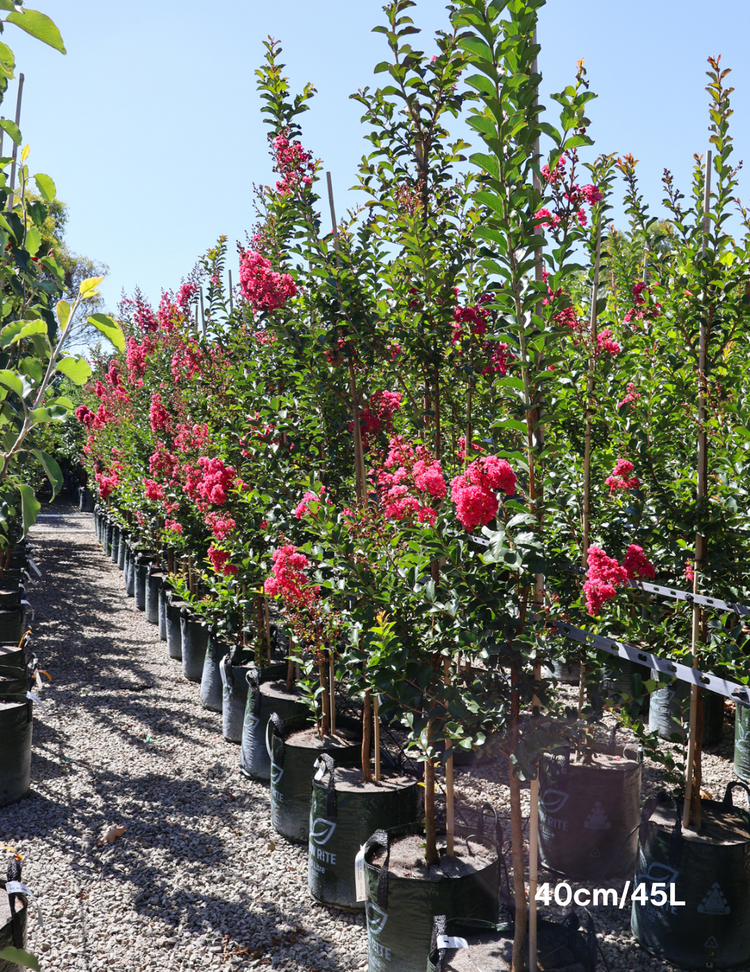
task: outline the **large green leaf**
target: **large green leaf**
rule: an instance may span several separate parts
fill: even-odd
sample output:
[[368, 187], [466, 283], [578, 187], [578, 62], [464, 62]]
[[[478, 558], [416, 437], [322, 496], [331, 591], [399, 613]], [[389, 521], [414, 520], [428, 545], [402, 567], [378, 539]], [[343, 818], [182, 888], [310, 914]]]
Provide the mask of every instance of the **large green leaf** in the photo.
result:
[[33, 955], [22, 949], [18, 949], [12, 946], [8, 946], [0, 950], [0, 960], [30, 968], [36, 972], [40, 972], [39, 962]]
[[56, 195], [56, 187], [54, 181], [50, 176], [42, 173], [38, 173], [33, 176], [39, 190], [40, 194], [45, 202], [50, 203], [53, 201]]
[[0, 42], [0, 76], [10, 79], [14, 77], [15, 58], [12, 51], [5, 43]]
[[77, 385], [83, 385], [92, 374], [92, 370], [89, 364], [83, 357], [77, 356], [68, 356], [60, 359], [57, 364], [57, 371], [65, 375], [69, 378]]
[[22, 506], [22, 514], [24, 535], [26, 535], [31, 526], [33, 525], [42, 506], [36, 498], [34, 490], [27, 484], [15, 482], [21, 496]]
[[43, 467], [49, 481], [53, 488], [53, 497], [58, 494], [63, 485], [63, 476], [59, 466], [55, 459], [43, 451], [36, 449], [32, 449], [31, 452], [39, 461]]
[[22, 398], [26, 395], [23, 381], [15, 372], [8, 370], [0, 370], [0, 384], [8, 388]]
[[56, 311], [57, 317], [62, 329], [65, 329], [69, 321], [71, 312], [71, 305], [65, 300], [60, 300], [56, 306]]
[[36, 334], [47, 334], [47, 325], [43, 320], [39, 319], [31, 321], [22, 319], [12, 322], [0, 331], [0, 347], [6, 348], [16, 343], [21, 340], [32, 336]]
[[0, 128], [8, 134], [16, 145], [20, 145], [22, 141], [22, 136], [20, 130], [16, 124], [9, 119], [0, 119]]
[[114, 346], [119, 352], [124, 352], [126, 347], [125, 338], [119, 324], [112, 318], [107, 315], [101, 314], [95, 314], [88, 317], [88, 323], [98, 329]]
[[9, 14], [5, 21], [14, 24], [37, 39], [65, 54], [66, 50], [60, 33], [53, 21], [46, 15], [38, 11], [24, 8], [24, 13], [14, 11]]

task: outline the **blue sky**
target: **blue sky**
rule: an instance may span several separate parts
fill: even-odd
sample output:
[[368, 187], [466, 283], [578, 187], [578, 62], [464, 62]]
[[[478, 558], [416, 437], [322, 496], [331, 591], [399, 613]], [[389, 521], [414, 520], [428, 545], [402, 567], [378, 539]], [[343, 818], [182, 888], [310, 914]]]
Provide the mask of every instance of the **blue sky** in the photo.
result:
[[[70, 210], [68, 241], [72, 249], [110, 264], [110, 275], [101, 290], [113, 310], [122, 291], [138, 286], [155, 302], [162, 288], [174, 288], [221, 233], [227, 235], [232, 246], [254, 222], [252, 184], [272, 180], [253, 73], [263, 57], [262, 40], [270, 35], [282, 40], [288, 77], [297, 89], [310, 80], [319, 91], [304, 119], [305, 142], [332, 173], [339, 212], [354, 201], [345, 192], [354, 183], [357, 164], [364, 150], [359, 106], [347, 96], [356, 89], [377, 83], [371, 68], [387, 56], [386, 39], [370, 30], [384, 19], [379, 0], [225, 0], [221, 4], [184, 0], [179, 4], [146, 0], [29, 0], [57, 22], [69, 51], [65, 57], [8, 26], [3, 37], [16, 53], [17, 69], [26, 75], [21, 129], [31, 148], [30, 169], [49, 173]], [[750, 138], [750, 64], [746, 55], [750, 10], [747, 0], [727, 0], [712, 7], [694, 0], [549, 0], [540, 17], [542, 103], [555, 107], [547, 95], [571, 81], [578, 58], [585, 58], [592, 89], [600, 95], [590, 112], [597, 151], [635, 154], [646, 198], [659, 213], [662, 169], [671, 168], [684, 191], [688, 188], [693, 154], [707, 148], [706, 57], [723, 54], [723, 64], [733, 68], [735, 160], [747, 157]], [[429, 52], [433, 31], [448, 21], [443, 0], [420, 0], [412, 15], [424, 33], [413, 43]], [[16, 96], [13, 82], [1, 111], [12, 118]]]

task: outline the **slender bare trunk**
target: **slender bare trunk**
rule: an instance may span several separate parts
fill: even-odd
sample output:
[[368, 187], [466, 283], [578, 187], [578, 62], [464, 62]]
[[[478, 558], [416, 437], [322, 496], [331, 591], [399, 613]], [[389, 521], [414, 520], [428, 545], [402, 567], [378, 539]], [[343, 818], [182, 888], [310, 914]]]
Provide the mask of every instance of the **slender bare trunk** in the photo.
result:
[[328, 666], [326, 657], [321, 657], [318, 664], [319, 676], [321, 692], [320, 696], [321, 700], [321, 707], [320, 736], [326, 736], [330, 734], [330, 701], [328, 681]]
[[435, 768], [432, 759], [428, 759], [425, 763], [424, 781], [425, 789], [425, 857], [428, 865], [433, 865], [438, 863], [436, 824], [435, 811]]
[[[526, 935], [527, 917], [522, 814], [520, 781], [511, 765], [510, 776], [511, 829], [512, 862], [515, 912], [515, 928], [512, 955], [512, 972], [524, 972], [524, 956]], [[516, 751], [519, 743], [519, 729], [520, 701], [518, 691], [519, 674], [518, 669], [518, 662], [514, 661], [511, 671], [511, 725], [512, 751]]]
[[364, 783], [372, 783], [372, 775], [370, 758], [370, 754], [372, 731], [372, 719], [371, 694], [369, 690], [365, 693], [363, 712], [361, 761]]

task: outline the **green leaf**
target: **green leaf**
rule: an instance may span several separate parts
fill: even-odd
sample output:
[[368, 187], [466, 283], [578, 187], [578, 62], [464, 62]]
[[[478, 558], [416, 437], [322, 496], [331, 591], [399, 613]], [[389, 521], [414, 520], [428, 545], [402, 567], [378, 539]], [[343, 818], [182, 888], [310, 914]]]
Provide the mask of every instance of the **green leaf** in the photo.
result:
[[17, 489], [21, 495], [22, 507], [23, 530], [25, 536], [34, 522], [42, 506], [36, 498], [34, 490], [29, 485], [16, 482]]
[[47, 334], [47, 324], [41, 319], [30, 321], [22, 320], [15, 321], [5, 327], [0, 333], [0, 346], [4, 348], [11, 346], [21, 340], [37, 334]]
[[14, 75], [15, 59], [12, 51], [5, 43], [0, 42], [0, 76], [4, 77], [8, 79], [13, 79]]
[[12, 946], [8, 946], [0, 950], [0, 959], [15, 964], [21, 965], [34, 970], [34, 972], [40, 972], [39, 962], [33, 955], [22, 949], [18, 949]]
[[36, 449], [32, 449], [31, 452], [39, 461], [43, 467], [49, 481], [53, 488], [53, 497], [57, 495], [62, 487], [64, 482], [62, 473], [58, 464], [55, 459], [43, 451]]
[[56, 306], [56, 312], [58, 320], [62, 329], [66, 327], [70, 318], [71, 308], [69, 303], [64, 300], [60, 300]]
[[113, 319], [107, 315], [101, 314], [94, 314], [88, 318], [88, 323], [98, 329], [114, 346], [119, 352], [124, 352], [126, 347], [125, 338], [119, 324]]
[[98, 286], [104, 278], [102, 275], [98, 277], [86, 278], [79, 284], [79, 293], [82, 298], [93, 296]]
[[10, 12], [5, 22], [12, 23], [42, 42], [65, 54], [66, 50], [60, 33], [53, 21], [46, 15], [38, 11], [24, 8], [24, 13]]
[[0, 119], [0, 128], [8, 134], [16, 145], [20, 145], [22, 141], [22, 136], [19, 128], [14, 122], [8, 119]]
[[8, 370], [0, 370], [0, 384], [8, 388], [21, 398], [24, 398], [24, 387], [22, 381], [15, 372]]
[[38, 173], [33, 176], [39, 190], [40, 194], [45, 202], [50, 203], [55, 199], [56, 193], [56, 187], [54, 181], [50, 176], [42, 173]]
[[39, 229], [36, 226], [32, 226], [27, 229], [26, 240], [26, 249], [30, 256], [36, 256], [37, 253], [42, 242], [42, 237]]
[[89, 364], [83, 357], [77, 356], [67, 356], [60, 359], [57, 364], [57, 371], [65, 375], [72, 380], [75, 384], [80, 386], [84, 384], [92, 374], [92, 370]]

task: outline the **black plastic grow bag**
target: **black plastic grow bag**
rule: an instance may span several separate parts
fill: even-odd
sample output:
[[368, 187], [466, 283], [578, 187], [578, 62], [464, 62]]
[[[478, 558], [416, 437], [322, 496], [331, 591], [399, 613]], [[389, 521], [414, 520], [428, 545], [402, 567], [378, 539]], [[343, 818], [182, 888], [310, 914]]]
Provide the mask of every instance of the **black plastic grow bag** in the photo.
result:
[[[675, 680], [672, 684], [663, 686], [650, 694], [649, 705], [649, 731], [658, 731], [660, 738], [671, 739], [674, 735], [683, 743], [686, 737], [690, 706], [690, 687], [687, 683]], [[724, 715], [724, 696], [711, 692], [703, 692], [703, 745], [708, 746], [720, 743], [723, 737]], [[658, 680], [658, 673], [654, 673], [653, 677]]]
[[33, 719], [32, 702], [20, 696], [0, 701], [0, 776], [0, 807], [13, 803], [23, 798], [29, 792], [31, 777], [31, 750]]
[[354, 869], [357, 853], [368, 838], [376, 831], [389, 829], [418, 820], [420, 799], [419, 781], [408, 777], [384, 778], [381, 783], [364, 788], [361, 768], [336, 768], [333, 757], [325, 754], [316, 760], [310, 803], [308, 884], [312, 897], [324, 904], [363, 911], [366, 903], [357, 901]]
[[639, 864], [632, 901], [631, 928], [634, 936], [649, 952], [683, 969], [716, 969], [747, 968], [750, 961], [750, 812], [732, 805], [732, 790], [741, 787], [750, 799], [750, 792], [745, 784], [735, 781], [727, 786], [723, 802], [702, 800], [703, 820], [726, 821], [736, 836], [717, 839], [692, 831], [683, 831], [681, 825], [682, 805], [663, 792], [650, 799], [644, 807], [639, 844]]
[[[364, 863], [367, 890], [368, 972], [425, 972], [431, 947], [434, 918], [446, 914], [449, 918], [462, 917], [488, 922], [497, 921], [498, 912], [499, 868], [497, 845], [486, 836], [457, 831], [457, 841], [470, 836], [495, 851], [494, 860], [469, 875], [433, 880], [403, 877], [389, 872], [390, 842], [402, 835], [422, 832], [418, 825], [408, 825], [373, 834], [365, 844]], [[379, 846], [386, 850], [385, 860], [380, 867], [371, 863], [372, 852]]]
[[182, 612], [180, 619], [181, 637], [181, 652], [184, 677], [190, 681], [199, 682], [202, 676], [208, 641], [208, 629], [205, 623], [197, 616], [192, 614], [187, 609]]
[[247, 674], [248, 690], [243, 720], [240, 760], [240, 771], [249, 778], [259, 780], [271, 780], [271, 762], [266, 741], [266, 729], [270, 715], [275, 712], [284, 724], [296, 719], [295, 724], [303, 725], [307, 718], [307, 710], [297, 691], [293, 689], [291, 693], [286, 692], [285, 683], [279, 682], [262, 683], [260, 673], [251, 669]]

